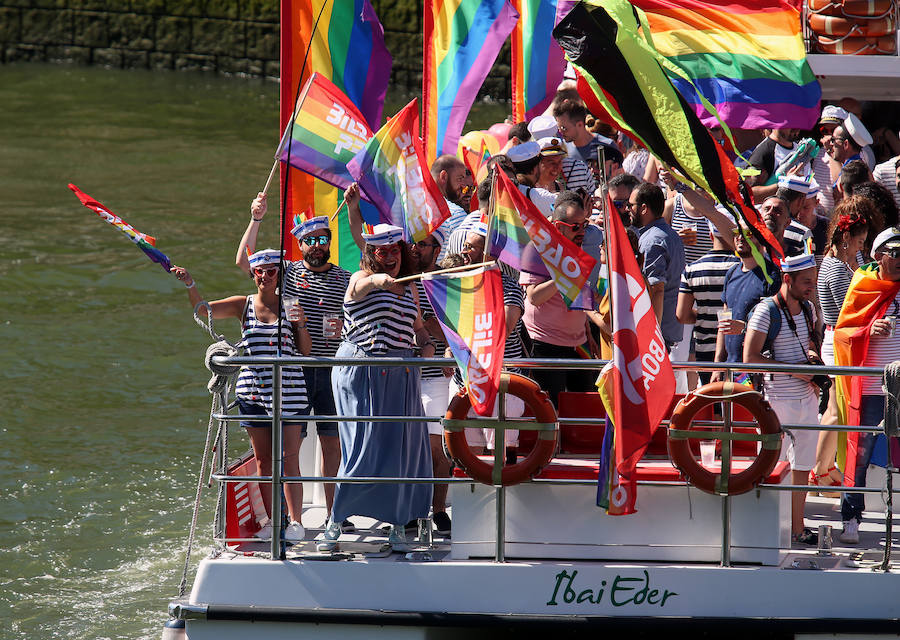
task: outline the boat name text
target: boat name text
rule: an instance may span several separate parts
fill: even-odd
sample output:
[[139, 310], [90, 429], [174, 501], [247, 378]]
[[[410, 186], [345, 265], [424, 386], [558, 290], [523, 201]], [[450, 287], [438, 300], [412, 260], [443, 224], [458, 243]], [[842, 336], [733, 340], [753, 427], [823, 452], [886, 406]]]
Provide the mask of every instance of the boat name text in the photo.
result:
[[649, 571], [643, 570], [643, 577], [636, 577], [617, 575], [610, 581], [601, 579], [599, 587], [582, 589], [576, 588], [575, 581], [578, 571], [574, 570], [570, 573], [565, 570], [555, 575], [555, 583], [551, 597], [546, 606], [557, 606], [560, 600], [567, 604], [582, 604], [586, 603], [601, 604], [604, 599], [614, 607], [646, 605], [664, 607], [669, 599], [679, 595], [667, 589], [650, 588]]

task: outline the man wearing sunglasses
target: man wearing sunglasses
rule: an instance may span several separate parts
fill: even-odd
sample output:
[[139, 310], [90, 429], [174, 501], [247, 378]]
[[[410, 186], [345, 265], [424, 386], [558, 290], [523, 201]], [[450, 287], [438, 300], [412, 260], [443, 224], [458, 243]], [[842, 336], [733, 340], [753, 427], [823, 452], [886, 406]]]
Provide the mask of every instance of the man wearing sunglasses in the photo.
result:
[[[331, 233], [327, 216], [318, 216], [303, 221], [291, 230], [300, 248], [302, 260], [288, 263], [285, 269], [283, 284], [283, 295], [298, 298], [307, 320], [307, 326], [312, 340], [311, 357], [334, 357], [341, 340], [343, 313], [343, 299], [350, 280], [349, 272], [330, 262]], [[336, 412], [332, 388], [330, 367], [303, 367], [307, 390], [313, 414], [333, 416]], [[316, 427], [322, 451], [322, 476], [336, 476], [340, 462], [340, 444], [336, 422], [317, 422]], [[239, 245], [236, 260], [237, 265], [246, 271], [249, 267], [246, 256], [246, 249], [254, 251], [261, 222], [267, 211], [266, 195], [260, 192], [251, 205], [251, 219]], [[324, 484], [327, 512], [331, 513], [335, 485]], [[353, 531], [353, 524], [346, 520], [341, 526], [344, 531]], [[352, 187], [348, 192], [348, 198], [353, 196]]]

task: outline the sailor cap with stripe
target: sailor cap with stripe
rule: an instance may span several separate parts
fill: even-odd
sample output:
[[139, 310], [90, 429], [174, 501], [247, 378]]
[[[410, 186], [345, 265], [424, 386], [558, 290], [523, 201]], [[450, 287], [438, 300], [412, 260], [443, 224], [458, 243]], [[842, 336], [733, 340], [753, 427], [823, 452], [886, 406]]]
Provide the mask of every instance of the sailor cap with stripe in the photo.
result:
[[811, 182], [808, 180], [799, 176], [793, 175], [780, 175], [778, 178], [778, 186], [789, 190], [804, 194], [808, 194], [811, 187]]
[[448, 235], [446, 230], [442, 226], [435, 229], [431, 232], [431, 235], [439, 245], [443, 246], [446, 242]]
[[403, 239], [403, 229], [397, 226], [385, 223], [381, 223], [374, 226], [371, 234], [362, 233], [361, 236], [365, 243], [375, 246], [381, 246], [394, 244]]
[[538, 157], [541, 151], [540, 145], [534, 141], [530, 141], [512, 147], [507, 151], [507, 155], [514, 165], [526, 162]]
[[251, 268], [255, 268], [272, 265], [280, 266], [281, 255], [283, 254], [279, 251], [274, 249], [264, 249], [254, 253], [248, 257], [249, 263]]
[[473, 233], [480, 236], [485, 237], [487, 236], [487, 225], [485, 221], [480, 220], [473, 223], [467, 230], [469, 233]]
[[816, 262], [814, 254], [801, 254], [799, 255], [787, 257], [779, 262], [783, 273], [788, 273], [802, 271], [807, 269], [816, 267]]
[[300, 222], [291, 229], [291, 233], [299, 240], [313, 232], [329, 230], [329, 220], [327, 216], [317, 216]]

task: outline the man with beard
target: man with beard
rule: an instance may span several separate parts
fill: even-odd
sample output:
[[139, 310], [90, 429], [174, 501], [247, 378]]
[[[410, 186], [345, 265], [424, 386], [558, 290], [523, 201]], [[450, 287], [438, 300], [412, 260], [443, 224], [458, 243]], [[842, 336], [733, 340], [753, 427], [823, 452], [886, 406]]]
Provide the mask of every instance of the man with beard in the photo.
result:
[[792, 220], [788, 203], [784, 195], [773, 195], [766, 198], [762, 203], [759, 208], [760, 213], [767, 228], [772, 232], [782, 249], [784, 249], [785, 244], [784, 235]]
[[[430, 170], [436, 184], [447, 202], [450, 212], [450, 217], [442, 223], [441, 227], [444, 237], [448, 238], [453, 231], [463, 220], [469, 212], [460, 205], [462, 198], [462, 192], [466, 182], [466, 167], [459, 159], [452, 155], [445, 154], [437, 158], [431, 166]], [[446, 251], [442, 248], [438, 261], [446, 255]]]
[[[331, 233], [327, 216], [317, 216], [301, 223], [291, 230], [298, 240], [303, 260], [288, 263], [284, 274], [283, 295], [297, 297], [307, 319], [307, 328], [312, 339], [311, 357], [334, 357], [341, 340], [343, 313], [343, 300], [351, 273], [329, 262]], [[313, 414], [334, 416], [336, 411], [332, 388], [330, 367], [302, 367]], [[321, 476], [336, 476], [340, 462], [340, 444], [336, 422], [317, 422], [316, 427], [322, 452]], [[236, 265], [249, 273], [246, 250], [254, 251], [260, 223], [267, 211], [266, 194], [260, 192], [251, 205], [251, 220], [238, 247]], [[331, 513], [335, 484], [324, 484], [327, 512]], [[351, 187], [347, 192], [349, 200], [355, 196], [358, 201], [358, 187]], [[345, 521], [340, 524], [343, 531], [353, 531], [352, 522]]]
[[[821, 341], [816, 330], [816, 311], [810, 300], [816, 288], [816, 264], [814, 255], [806, 254], [787, 258], [781, 262], [782, 274], [781, 287], [776, 295], [757, 304], [748, 323], [743, 355], [744, 362], [762, 364], [823, 364], [819, 355]], [[818, 425], [819, 390], [812, 382], [813, 375], [805, 373], [787, 373], [783, 374], [765, 374], [763, 385], [766, 398], [783, 424]], [[784, 437], [780, 458], [790, 462], [793, 484], [806, 484], [808, 474], [815, 464], [818, 430], [793, 430], [792, 438]], [[802, 544], [815, 545], [819, 537], [804, 524], [805, 491], [792, 492], [792, 541]]]
[[[787, 207], [789, 219], [781, 237], [781, 245], [785, 256], [792, 256], [807, 252], [809, 241], [812, 236], [811, 229], [802, 223], [799, 219], [806, 205], [806, 195], [811, 187], [811, 183], [804, 179], [791, 175], [781, 175], [778, 180], [779, 187], [775, 195], [775, 199], [781, 199]], [[776, 225], [782, 221], [773, 219], [771, 224]], [[774, 234], [774, 229], [770, 227]]]
[[755, 200], [759, 201], [768, 196], [774, 195], [778, 187], [777, 183], [772, 180], [777, 169], [794, 150], [795, 142], [799, 139], [800, 129], [773, 129], [769, 135], [754, 149], [749, 159], [749, 165], [761, 171], [751, 188]]

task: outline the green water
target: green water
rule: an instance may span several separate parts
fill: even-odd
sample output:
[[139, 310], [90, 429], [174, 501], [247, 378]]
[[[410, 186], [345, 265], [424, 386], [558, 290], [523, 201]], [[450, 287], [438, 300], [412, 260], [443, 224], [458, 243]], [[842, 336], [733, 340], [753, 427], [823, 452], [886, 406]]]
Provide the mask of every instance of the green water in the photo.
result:
[[[0, 336], [5, 381], [0, 389], [0, 492], [0, 636], [7, 638], [159, 638], [169, 599], [177, 593], [209, 408], [203, 355], [210, 338], [194, 324], [183, 286], [150, 261], [121, 234], [80, 204], [65, 185], [74, 183], [140, 230], [157, 237], [159, 248], [192, 272], [207, 299], [251, 291], [250, 283], [233, 265], [234, 250], [248, 218], [249, 202], [266, 181], [277, 140], [277, 84], [197, 75], [26, 65], [0, 66]], [[194, 562], [208, 549], [213, 498], [208, 491], [200, 522], [200, 541]], [[472, 126], [485, 127], [503, 117], [503, 106], [481, 107]], [[260, 246], [277, 244], [274, 216], [261, 232]], [[385, 112], [405, 104], [409, 97], [395, 96]], [[237, 324], [218, 326], [234, 339]]]

